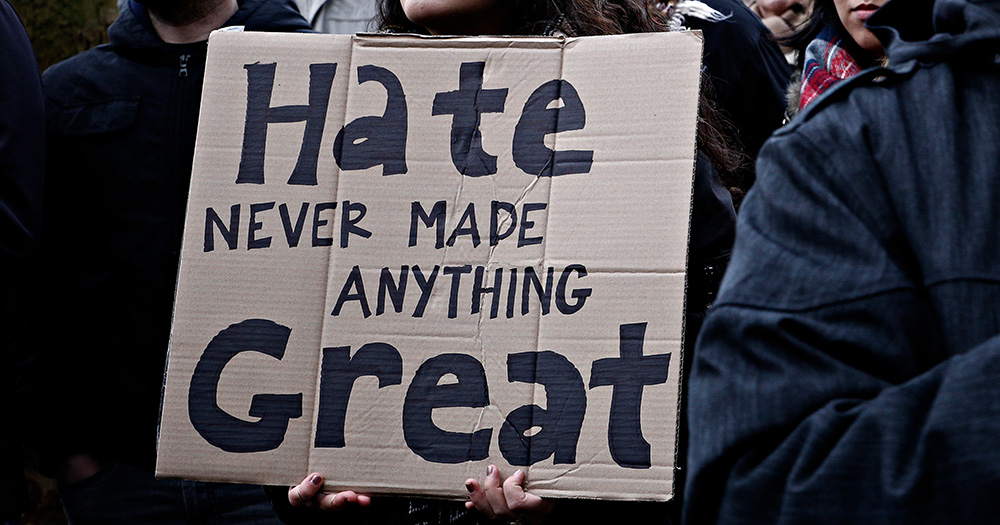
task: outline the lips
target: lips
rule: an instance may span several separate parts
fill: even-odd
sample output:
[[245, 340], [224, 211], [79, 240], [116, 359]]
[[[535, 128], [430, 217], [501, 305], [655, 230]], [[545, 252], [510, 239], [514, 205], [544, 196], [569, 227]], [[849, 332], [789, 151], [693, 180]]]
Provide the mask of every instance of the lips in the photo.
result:
[[864, 3], [852, 8], [852, 11], [858, 19], [862, 21], [866, 21], [875, 11], [879, 9], [880, 5], [873, 4], [869, 3]]

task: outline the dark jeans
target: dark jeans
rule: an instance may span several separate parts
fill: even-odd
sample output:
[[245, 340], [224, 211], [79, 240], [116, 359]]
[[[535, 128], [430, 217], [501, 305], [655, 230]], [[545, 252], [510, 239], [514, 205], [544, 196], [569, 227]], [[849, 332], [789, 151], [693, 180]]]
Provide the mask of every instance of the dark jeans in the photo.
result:
[[172, 525], [185, 524], [230, 525], [281, 525], [260, 486], [198, 482], [167, 479], [155, 479], [152, 472], [121, 464], [110, 464], [93, 477], [80, 483], [60, 487], [60, 494], [71, 525]]

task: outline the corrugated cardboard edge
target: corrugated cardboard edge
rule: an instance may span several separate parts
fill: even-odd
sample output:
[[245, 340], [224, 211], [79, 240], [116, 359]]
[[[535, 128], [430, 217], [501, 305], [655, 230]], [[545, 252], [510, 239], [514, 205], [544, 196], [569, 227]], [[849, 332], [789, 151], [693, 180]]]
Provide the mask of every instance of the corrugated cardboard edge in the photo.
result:
[[[685, 389], [686, 383], [685, 371], [689, 344], [693, 345], [696, 341], [687, 341], [687, 335], [689, 288], [691, 270], [690, 264], [691, 223], [693, 218], [694, 196], [694, 187], [693, 180], [696, 175], [698, 158], [697, 124], [700, 120], [700, 100], [704, 93], [705, 85], [703, 81], [704, 74], [699, 74], [698, 95], [699, 104], [696, 111], [695, 146], [693, 153], [692, 174], [692, 188], [689, 212], [687, 243], [685, 266], [684, 301], [681, 334], [680, 359], [680, 371], [678, 382], [677, 424], [675, 430], [675, 442], [674, 473], [669, 501], [675, 500], [679, 485], [678, 480], [685, 477], [686, 462], [682, 468], [679, 462], [686, 451], [682, 451], [682, 427], [686, 426], [683, 407], [686, 403]], [[699, 40], [701, 44], [702, 64], [704, 53], [704, 38], [701, 30], [683, 32]]]

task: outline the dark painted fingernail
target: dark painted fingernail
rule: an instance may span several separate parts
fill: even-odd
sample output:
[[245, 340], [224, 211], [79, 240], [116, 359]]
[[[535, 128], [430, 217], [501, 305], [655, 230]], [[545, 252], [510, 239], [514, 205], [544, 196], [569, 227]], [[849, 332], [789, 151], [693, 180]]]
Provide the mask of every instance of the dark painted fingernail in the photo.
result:
[[315, 485], [319, 485], [323, 482], [322, 481], [321, 477], [318, 475], [313, 475], [309, 480], [311, 484]]
[[487, 476], [491, 475], [493, 470], [493, 466], [491, 464], [487, 469]]
[[471, 493], [474, 491], [474, 487], [472, 484], [472, 483], [467, 482], [465, 485], [467, 489], [468, 492]]

